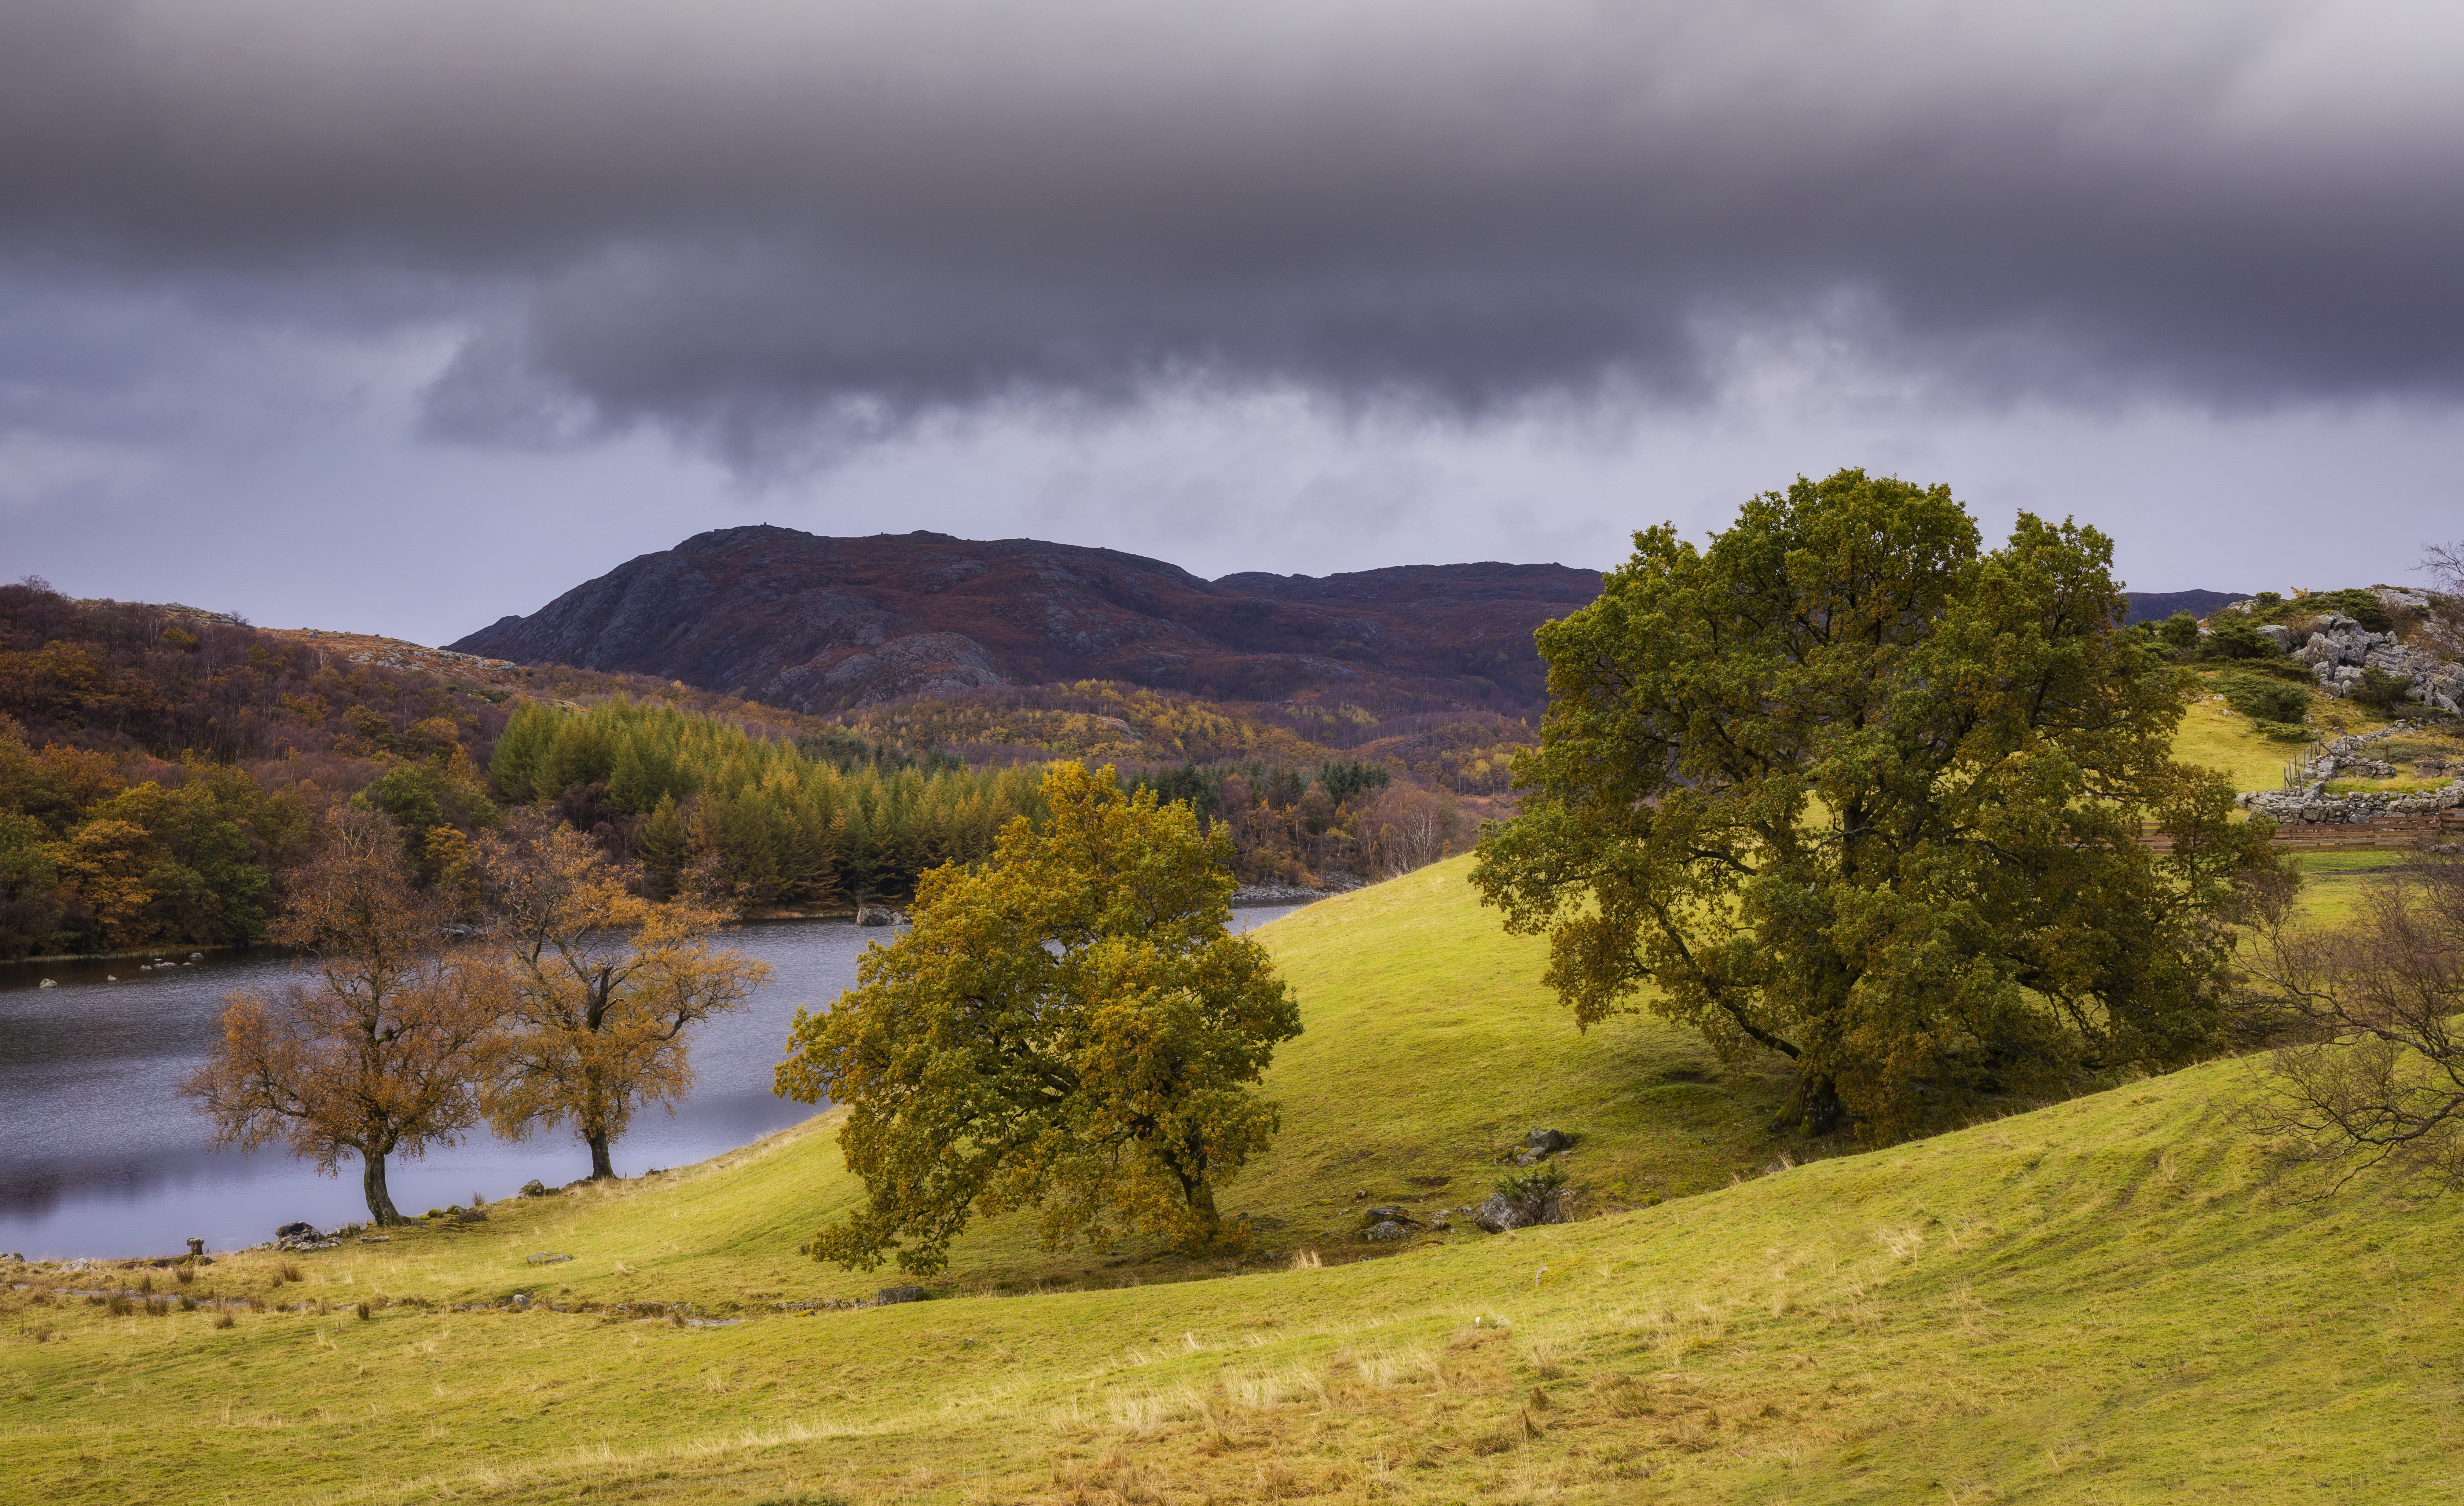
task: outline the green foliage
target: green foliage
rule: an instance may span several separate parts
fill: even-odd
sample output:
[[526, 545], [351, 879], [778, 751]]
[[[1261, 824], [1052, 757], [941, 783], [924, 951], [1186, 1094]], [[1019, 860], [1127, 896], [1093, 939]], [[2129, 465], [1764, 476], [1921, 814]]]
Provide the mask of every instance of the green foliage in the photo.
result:
[[1496, 1182], [1495, 1191], [1513, 1202], [1524, 1203], [1535, 1201], [1564, 1187], [1569, 1180], [1563, 1165], [1551, 1162], [1528, 1171], [1509, 1174]]
[[2360, 679], [2347, 693], [2349, 698], [2387, 718], [2400, 717], [2409, 709], [2417, 709], [2421, 704], [2410, 698], [2410, 680], [2373, 667], [2365, 669]]
[[2392, 629], [2392, 619], [2375, 591], [2365, 587], [2348, 587], [2332, 591], [2317, 593], [2303, 599], [2301, 605], [2305, 608], [2337, 611], [2352, 618], [2364, 628], [2372, 631], [2387, 631]]
[[1331, 761], [1320, 767], [1317, 781], [1326, 790], [1330, 798], [1339, 805], [1373, 790], [1386, 787], [1391, 777], [1387, 770], [1355, 761]]
[[2200, 637], [2198, 620], [2187, 610], [2178, 610], [2156, 629], [2157, 637], [2167, 649], [2182, 653], [2193, 652], [2199, 645]]
[[425, 883], [434, 884], [455, 850], [451, 843], [439, 844], [439, 833], [473, 834], [497, 826], [497, 809], [471, 773], [467, 763], [438, 761], [396, 763], [350, 802], [355, 808], [379, 810], [389, 816], [401, 834], [405, 856]]
[[948, 861], [971, 862], [989, 853], [1004, 822], [1042, 811], [1034, 769], [1013, 767], [969, 772], [944, 760], [839, 757], [846, 746], [826, 740], [794, 742], [755, 738], [733, 721], [620, 698], [583, 708], [524, 701], [496, 742], [489, 777], [501, 797], [516, 804], [564, 804], [578, 826], [593, 825], [572, 807], [604, 808], [620, 844], [637, 853], [663, 896], [673, 892], [689, 870], [705, 869], [709, 879], [745, 906], [825, 905], [866, 895], [907, 893], [922, 872]]
[[191, 758], [180, 766], [177, 783], [123, 784], [110, 759], [66, 747], [29, 748], [14, 724], [0, 718], [0, 957], [187, 942], [212, 943], [251, 940], [265, 933], [275, 897], [274, 873], [304, 857], [310, 842], [308, 811], [294, 793], [268, 794], [242, 770]]
[[[2218, 1041], [2228, 948], [2212, 919], [2244, 875], [2272, 867], [2264, 821], [2234, 825], [2229, 786], [2167, 756], [2189, 686], [2127, 631], [2101, 534], [2022, 515], [2007, 546], [1984, 553], [1973, 521], [1947, 492], [1848, 471], [1749, 501], [1735, 524], [1700, 551], [1666, 525], [1637, 535], [1637, 552], [1593, 605], [1539, 631], [1552, 696], [1539, 751], [1519, 764], [1524, 812], [1484, 839], [1475, 880], [1514, 931], [1551, 936], [1551, 981], [1584, 1024], [1642, 1006], [1697, 1027], [1727, 1056], [1779, 1052], [1798, 1074], [1791, 1119], [1813, 1131], [1849, 1118], [1871, 1138], [1895, 1139], [1959, 1117], [1982, 1096], [2052, 1091], [2097, 1068], [2177, 1065]], [[2139, 840], [2149, 817], [2176, 842], [2162, 857]]]
[[2272, 678], [2247, 674], [2228, 674], [2215, 675], [2210, 683], [2224, 698], [2229, 708], [2255, 720], [2282, 723], [2299, 723], [2307, 716], [2311, 697], [2301, 686]]
[[1257, 941], [1224, 934], [1232, 884], [1222, 837], [1205, 835], [1190, 809], [1120, 789], [1112, 772], [1064, 762], [1047, 769], [1043, 792], [1052, 815], [1043, 828], [1013, 820], [987, 864], [927, 873], [914, 901], [913, 929], [862, 960], [859, 986], [820, 1015], [799, 1009], [777, 1085], [783, 1096], [847, 1106], [839, 1142], [869, 1193], [865, 1208], [815, 1237], [814, 1257], [869, 1269], [892, 1252], [904, 1270], [935, 1272], [972, 1217], [1036, 1207], [1048, 1249], [1121, 1228], [1165, 1233], [1191, 1251], [1238, 1245], [1245, 1232], [1220, 1218], [1212, 1189], [1264, 1148], [1278, 1124], [1278, 1107], [1251, 1093], [1278, 1044], [1299, 1033], [1298, 1007]]
[[2251, 617], [2244, 613], [2229, 611], [2217, 614], [2211, 622], [2202, 647], [2208, 657], [2231, 659], [2262, 659], [2278, 655], [2281, 652], [2272, 639], [2260, 633]]

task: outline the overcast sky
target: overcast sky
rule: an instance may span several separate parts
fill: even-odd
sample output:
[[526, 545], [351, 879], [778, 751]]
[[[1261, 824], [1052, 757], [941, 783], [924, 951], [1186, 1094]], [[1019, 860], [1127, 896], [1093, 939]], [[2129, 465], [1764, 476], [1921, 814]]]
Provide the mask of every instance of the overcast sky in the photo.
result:
[[832, 534], [933, 529], [1111, 544], [1215, 574], [1489, 559], [1613, 565], [1648, 522], [1718, 527], [1747, 495], [1850, 464], [1948, 484], [1996, 530], [2022, 507], [2104, 527], [2133, 587], [2249, 589], [2408, 580], [2422, 543], [2464, 531], [2464, 7], [2223, 0], [2047, 5], [1352, 0], [610, 4], [608, 0], [0, 0], [0, 569], [70, 589], [445, 641], [703, 528], [761, 520]]

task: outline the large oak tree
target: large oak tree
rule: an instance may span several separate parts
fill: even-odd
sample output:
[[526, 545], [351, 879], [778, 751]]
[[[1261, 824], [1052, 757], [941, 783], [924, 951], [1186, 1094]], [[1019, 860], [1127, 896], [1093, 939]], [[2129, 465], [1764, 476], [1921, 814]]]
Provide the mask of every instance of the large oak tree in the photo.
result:
[[1117, 1228], [1164, 1233], [1186, 1251], [1238, 1246], [1245, 1231], [1220, 1215], [1214, 1189], [1265, 1145], [1278, 1124], [1276, 1106], [1252, 1093], [1278, 1044], [1299, 1033], [1297, 1007], [1257, 941], [1225, 934], [1233, 887], [1224, 834], [1202, 832], [1190, 808], [1119, 789], [1112, 769], [1053, 764], [1042, 788], [1052, 814], [1044, 826], [1013, 820], [988, 862], [928, 872], [914, 902], [913, 930], [862, 959], [859, 985], [825, 1013], [798, 1012], [778, 1089], [803, 1101], [838, 1101], [849, 1109], [839, 1141], [869, 1196], [863, 1210], [816, 1237], [814, 1255], [869, 1269], [891, 1252], [908, 1271], [937, 1271], [971, 1218], [1036, 1207], [1049, 1248]]
[[[2109, 573], [2110, 543], [2094, 530], [2022, 515], [2005, 547], [1984, 551], [1975, 523], [1947, 492], [1850, 471], [1759, 497], [1700, 550], [1666, 526], [1646, 530], [1593, 605], [1539, 631], [1551, 693], [1540, 747], [1518, 764], [1523, 813], [1484, 839], [1474, 881], [1514, 931], [1551, 936], [1550, 980], [1584, 1024], [1642, 1008], [1697, 1027], [1728, 1057], [1776, 1052], [1796, 1070], [1790, 1118], [1812, 1133], [1850, 1122], [1885, 1140], [1955, 1118], [1984, 1095], [2049, 1091], [2093, 1068], [2173, 1066], [2214, 1048], [2224, 1028], [2228, 939], [2217, 919], [2244, 876], [2271, 867], [2265, 822], [2233, 825], [2230, 786], [2168, 755], [2189, 684], [2123, 623], [2125, 604]], [[2146, 821], [2173, 838], [2162, 854], [2141, 840]]]

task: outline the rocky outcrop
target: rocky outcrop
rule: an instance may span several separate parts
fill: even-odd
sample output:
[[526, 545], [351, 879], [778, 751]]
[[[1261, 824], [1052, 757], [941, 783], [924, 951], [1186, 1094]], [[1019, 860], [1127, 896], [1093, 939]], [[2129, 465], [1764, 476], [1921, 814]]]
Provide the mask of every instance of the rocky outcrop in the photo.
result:
[[1473, 1222], [1486, 1232], [1499, 1233], [1521, 1228], [1572, 1221], [1572, 1193], [1563, 1187], [1536, 1189], [1519, 1198], [1500, 1189], [1475, 1207], [1471, 1214]]
[[[2377, 669], [2407, 682], [2409, 696], [2439, 710], [2453, 714], [2464, 699], [2464, 664], [2446, 662], [2401, 643], [2393, 632], [2371, 631], [2350, 616], [2331, 613], [2293, 654], [2308, 668], [2322, 689], [2336, 696], [2347, 696], [2361, 681], [2366, 669]], [[2285, 629], [2260, 629], [2281, 642], [2290, 638]]]

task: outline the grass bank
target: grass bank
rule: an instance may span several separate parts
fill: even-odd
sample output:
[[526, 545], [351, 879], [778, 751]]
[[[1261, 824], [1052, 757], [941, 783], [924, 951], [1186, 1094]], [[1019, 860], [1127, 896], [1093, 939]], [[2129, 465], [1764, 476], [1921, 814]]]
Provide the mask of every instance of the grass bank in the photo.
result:
[[[2234, 1114], [2264, 1088], [2253, 1063], [2222, 1062], [1892, 1150], [1785, 1165], [1764, 1125], [1778, 1079], [1724, 1070], [1683, 1033], [1628, 1019], [1581, 1037], [1539, 983], [1540, 944], [1503, 937], [1470, 900], [1461, 861], [1305, 910], [1264, 932], [1301, 995], [1307, 1028], [1274, 1071], [1287, 1133], [1225, 1201], [1261, 1226], [1254, 1258], [1197, 1268], [1133, 1244], [1047, 1257], [1011, 1222], [970, 1238], [935, 1301], [854, 1311], [808, 1306], [881, 1285], [797, 1259], [795, 1246], [854, 1195], [822, 1120], [694, 1167], [561, 1198], [495, 1207], [487, 1222], [303, 1255], [246, 1253], [112, 1304], [136, 1271], [26, 1272], [0, 1301], [0, 1475], [20, 1497], [64, 1502], [757, 1501], [1847, 1501], [2414, 1500], [2456, 1492], [2458, 1299], [2450, 1276], [2464, 1202], [2376, 1178], [2322, 1207], [2289, 1198]], [[1536, 1123], [1583, 1136], [1569, 1163], [1596, 1218], [1501, 1237], [1456, 1233], [1380, 1259], [1355, 1238], [1364, 1201], [1461, 1206], [1487, 1189], [1501, 1147]]]

